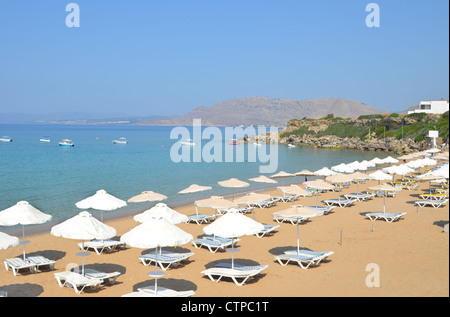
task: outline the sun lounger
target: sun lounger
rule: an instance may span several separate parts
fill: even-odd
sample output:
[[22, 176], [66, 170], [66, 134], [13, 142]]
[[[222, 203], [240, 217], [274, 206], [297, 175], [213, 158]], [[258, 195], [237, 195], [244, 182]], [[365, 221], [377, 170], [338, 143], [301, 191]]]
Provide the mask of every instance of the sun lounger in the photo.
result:
[[311, 265], [315, 265], [321, 261], [323, 259], [319, 256], [316, 256], [300, 254], [294, 253], [296, 254], [285, 254], [287, 253], [275, 256], [275, 258], [282, 266], [286, 266], [288, 263], [292, 262], [296, 262], [302, 269], [306, 269], [310, 267]]
[[121, 296], [124, 297], [189, 297], [195, 295], [195, 293], [193, 290], [183, 291], [177, 291], [158, 286], [157, 290], [157, 294], [155, 294], [155, 290], [153, 285], [148, 287], [139, 288], [136, 292], [134, 292], [127, 294]]
[[446, 193], [442, 193], [440, 194], [424, 194], [420, 195], [420, 198], [426, 200], [433, 200], [431, 199], [438, 200], [442, 200], [447, 198], [448, 196], [448, 194]]
[[225, 250], [226, 248], [227, 247], [232, 245], [232, 240], [230, 239], [223, 240], [213, 239], [205, 237], [201, 238], [199, 238], [192, 240], [192, 242], [195, 248], [207, 247], [210, 252], [215, 253], [219, 250]]
[[342, 208], [353, 205], [357, 200], [355, 199], [331, 199], [327, 200], [324, 200], [324, 204], [325, 202], [328, 206], [337, 205]]
[[345, 198], [350, 200], [351, 199], [355, 199], [358, 201], [365, 201], [371, 199], [376, 195], [372, 194], [356, 193], [351, 193], [349, 194], [345, 194], [344, 196]]
[[122, 275], [120, 274], [122, 273], [118, 272], [107, 273], [93, 269], [89, 268], [85, 268], [84, 270], [84, 274], [85, 276], [90, 278], [102, 280], [103, 285], [104, 284], [114, 284], [118, 276]]
[[278, 225], [271, 225], [263, 224], [264, 227], [263, 230], [256, 234], [257, 237], [260, 238], [261, 238], [267, 234], [274, 231], [275, 230], [280, 226]]
[[402, 216], [406, 215], [406, 212], [400, 213], [392, 213], [376, 212], [373, 212], [369, 213], [364, 214], [372, 221], [378, 220], [379, 219], [383, 219], [388, 222], [393, 222], [399, 220]]
[[282, 196], [273, 196], [271, 197], [272, 201], [276, 202], [280, 201], [285, 202], [291, 202], [293, 201], [298, 197], [294, 195], [284, 195]]
[[[231, 263], [221, 263], [213, 267], [200, 272], [209, 277], [213, 281], [218, 282], [224, 277], [231, 278], [236, 285], [241, 286], [250, 278], [255, 276], [261, 273], [269, 265], [246, 266], [235, 264], [233, 269], [231, 267]], [[243, 279], [240, 281], [237, 279]]]
[[318, 259], [316, 263], [315, 262], [316, 265], [320, 263], [321, 261], [326, 259], [334, 253], [333, 251], [318, 252], [309, 250], [302, 250], [302, 249], [298, 251], [297, 250], [293, 250], [285, 251], [284, 254], [289, 254], [287, 255], [294, 254], [298, 254], [306, 256], [316, 257]]
[[314, 210], [317, 211], [321, 211], [325, 214], [329, 213], [329, 212], [335, 208], [337, 207], [335, 206], [305, 206], [305, 208], [309, 208]]
[[53, 273], [60, 287], [69, 286], [67, 287], [72, 287], [77, 294], [81, 294], [85, 288], [90, 288], [95, 289], [100, 287], [103, 282], [103, 280], [82, 275], [78, 273], [69, 271], [65, 271], [63, 272]]
[[46, 267], [50, 270], [54, 270], [54, 264], [57, 262], [53, 260], [50, 260], [42, 256], [31, 256], [26, 258], [29, 262], [33, 263], [36, 265], [36, 269], [41, 269], [41, 267]]
[[198, 224], [199, 225], [204, 223], [208, 223], [216, 217], [215, 215], [207, 214], [194, 214], [188, 216], [188, 222], [194, 222]]
[[273, 215], [274, 220], [278, 223], [287, 222], [289, 222], [294, 225], [298, 223], [301, 223], [307, 221], [308, 218], [298, 217], [289, 216], [277, 215]]
[[83, 251], [87, 251], [90, 249], [94, 250], [98, 255], [102, 254], [105, 251], [112, 252], [116, 250], [118, 248], [124, 247], [125, 243], [119, 241], [111, 240], [91, 240], [93, 241], [84, 242], [84, 249], [83, 247], [83, 243], [79, 243], [78, 245]]
[[7, 271], [10, 269], [12, 270], [14, 275], [15, 275], [16, 277], [19, 272], [19, 270], [28, 270], [32, 273], [36, 273], [37, 271], [36, 264], [32, 262], [25, 260], [21, 258], [11, 258], [9, 259], [4, 260], [5, 267]]
[[419, 206], [420, 207], [431, 206], [434, 208], [438, 208], [447, 203], [448, 201], [448, 199], [438, 200], [430, 199], [432, 200], [425, 200], [415, 201], [415, 204]]
[[184, 253], [177, 253], [171, 252], [163, 251], [157, 255], [153, 252], [140, 256], [139, 258], [144, 265], [149, 266], [152, 262], [155, 263], [156, 261], [163, 271], [166, 271], [171, 265], [176, 266], [182, 261], [186, 260], [195, 253], [190, 252]]
[[249, 204], [251, 205], [249, 206], [263, 208], [268, 208], [276, 205], [277, 201], [273, 200], [269, 201], [263, 201], [256, 203]]

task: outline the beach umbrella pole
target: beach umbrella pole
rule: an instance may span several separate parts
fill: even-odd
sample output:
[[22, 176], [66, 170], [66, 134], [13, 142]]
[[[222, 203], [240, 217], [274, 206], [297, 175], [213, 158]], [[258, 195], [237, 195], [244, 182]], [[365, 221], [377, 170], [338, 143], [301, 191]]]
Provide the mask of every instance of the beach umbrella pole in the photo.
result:
[[24, 225], [22, 225], [22, 241], [23, 242], [19, 243], [23, 245], [23, 259], [25, 262], [26, 258], [26, 250], [25, 245], [29, 243], [31, 241], [26, 241], [25, 238], [25, 234]]
[[155, 295], [157, 295], [157, 281], [158, 277], [160, 277], [164, 276], [164, 273], [157, 270], [158, 260], [158, 247], [156, 247], [155, 250], [155, 257], [156, 255], [155, 264], [155, 271], [149, 273], [147, 274], [155, 279]]

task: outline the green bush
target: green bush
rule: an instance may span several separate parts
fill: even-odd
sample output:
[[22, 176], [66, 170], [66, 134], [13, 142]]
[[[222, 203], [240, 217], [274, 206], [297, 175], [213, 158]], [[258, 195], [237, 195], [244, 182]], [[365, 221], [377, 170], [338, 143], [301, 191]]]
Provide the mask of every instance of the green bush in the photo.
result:
[[393, 113], [388, 117], [391, 117], [395, 118], [399, 117], [399, 114], [397, 113]]

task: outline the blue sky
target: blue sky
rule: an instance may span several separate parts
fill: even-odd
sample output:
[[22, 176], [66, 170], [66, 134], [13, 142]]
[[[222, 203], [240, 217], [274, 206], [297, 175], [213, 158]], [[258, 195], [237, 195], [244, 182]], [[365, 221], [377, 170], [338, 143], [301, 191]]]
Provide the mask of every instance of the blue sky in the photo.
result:
[[[84, 0], [74, 1], [80, 7], [80, 28], [68, 28], [65, 23], [67, 1], [36, 1], [11, 0], [0, 3], [0, 113], [46, 113], [70, 111], [113, 112], [135, 115], [174, 115], [186, 113], [198, 106], [209, 106], [228, 99], [250, 96], [302, 99], [336, 97], [355, 99], [384, 110], [400, 112], [422, 100], [449, 98], [449, 4], [447, 0], [399, 0], [391, 1], [333, 0], [302, 1], [298, 0], [212, 0], [118, 1]], [[367, 3], [376, 2], [380, 8], [380, 28], [368, 28], [365, 23]]]

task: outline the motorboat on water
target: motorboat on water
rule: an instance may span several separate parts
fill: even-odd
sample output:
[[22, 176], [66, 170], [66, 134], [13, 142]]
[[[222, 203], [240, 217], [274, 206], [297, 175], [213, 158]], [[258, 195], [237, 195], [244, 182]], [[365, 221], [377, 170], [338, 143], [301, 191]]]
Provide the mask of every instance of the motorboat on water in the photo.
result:
[[8, 136], [2, 136], [4, 137], [0, 138], [0, 142], [12, 142], [12, 138], [11, 138]]
[[122, 137], [117, 140], [113, 140], [112, 143], [115, 144], [127, 144], [128, 142], [126, 138], [124, 137]]
[[194, 141], [190, 139], [186, 139], [186, 140], [179, 142], [183, 145], [191, 146], [195, 146], [196, 144], [197, 143], [193, 142]]
[[293, 144], [288, 144], [288, 147], [293, 148], [295, 148], [297, 146]]
[[42, 138], [41, 137], [40, 142], [49, 143], [51, 142], [51, 139], [47, 136], [46, 136]]
[[71, 141], [73, 140], [65, 139], [63, 141], [59, 142], [59, 146], [66, 146], [73, 147], [74, 145], [75, 144]]
[[229, 143], [231, 145], [238, 145], [238, 143], [237, 139], [231, 139]]

